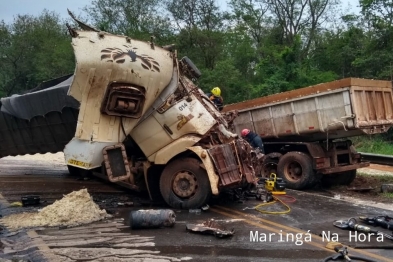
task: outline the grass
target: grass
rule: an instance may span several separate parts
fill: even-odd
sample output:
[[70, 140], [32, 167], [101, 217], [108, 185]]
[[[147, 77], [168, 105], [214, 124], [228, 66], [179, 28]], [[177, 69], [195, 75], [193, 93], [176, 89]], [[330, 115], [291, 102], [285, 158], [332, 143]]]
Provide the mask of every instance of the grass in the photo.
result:
[[382, 193], [382, 196], [389, 199], [393, 200], [393, 193]]
[[355, 137], [351, 139], [353, 143], [353, 144], [358, 152], [370, 153], [379, 154], [389, 155], [393, 155], [393, 145], [392, 141], [388, 141], [384, 140], [381, 136], [376, 135], [374, 136], [367, 136]]
[[373, 188], [373, 190], [359, 194], [357, 194], [361, 197], [364, 197], [366, 193], [369, 196], [374, 197], [372, 198], [376, 197], [379, 198], [374, 200], [380, 201], [382, 200], [390, 202], [393, 200], [393, 193], [382, 193], [381, 190], [381, 185], [384, 184], [393, 184], [393, 175], [383, 174], [378, 175], [376, 174], [369, 174], [362, 172], [357, 171], [357, 176], [355, 180], [352, 185], [356, 187], [360, 187], [364, 186]]
[[384, 174], [378, 175], [374, 174], [370, 174], [358, 171], [357, 174], [357, 176], [360, 176], [366, 178], [372, 178], [377, 179], [382, 183], [393, 183], [393, 175]]
[[[393, 141], [386, 141], [386, 135], [384, 140], [381, 135], [375, 135], [373, 136], [365, 136], [355, 137], [351, 139], [357, 151], [360, 152], [378, 154], [389, 155], [393, 155]], [[393, 175], [383, 174], [379, 175], [373, 174], [373, 175], [358, 171], [357, 176], [362, 178], [366, 181], [368, 181], [374, 185], [379, 184], [388, 184], [393, 183]], [[393, 193], [381, 193], [380, 190], [377, 194], [385, 199], [389, 200], [393, 200]]]

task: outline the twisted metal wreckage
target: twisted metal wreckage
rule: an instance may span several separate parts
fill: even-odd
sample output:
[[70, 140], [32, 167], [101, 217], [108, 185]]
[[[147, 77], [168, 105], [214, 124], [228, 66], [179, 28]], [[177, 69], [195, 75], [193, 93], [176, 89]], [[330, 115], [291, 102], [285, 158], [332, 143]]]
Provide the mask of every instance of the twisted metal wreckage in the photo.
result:
[[192, 208], [204, 205], [212, 194], [217, 195], [225, 189], [244, 188], [257, 184], [256, 174], [260, 168], [260, 154], [254, 151], [248, 143], [229, 130], [229, 125], [237, 113], [221, 114], [210, 100], [193, 82], [201, 74], [188, 57], [178, 59], [176, 50], [171, 46], [159, 47], [153, 41], [145, 42], [100, 31], [80, 21], [70, 14], [83, 30], [77, 30], [67, 25], [71, 36], [76, 60], [76, 67], [73, 75], [49, 81], [23, 95], [16, 95], [2, 99], [0, 122], [2, 127], [1, 134], [0, 156], [55, 152], [64, 151], [66, 162], [71, 173], [80, 173], [91, 171], [95, 174], [135, 190], [147, 189], [152, 199], [160, 195], [173, 208]]
[[[70, 13], [82, 30], [77, 30], [68, 26], [76, 59], [76, 67], [73, 75], [49, 81], [25, 94], [2, 99], [0, 121], [1, 131], [0, 156], [55, 152], [64, 151], [65, 159], [71, 173], [91, 172], [96, 175], [135, 190], [147, 190], [152, 198], [161, 197], [173, 208], [191, 208], [203, 206], [212, 195], [217, 195], [228, 189], [243, 189], [255, 188], [259, 175], [267, 177], [273, 172], [284, 181], [287, 188], [300, 189], [313, 187], [323, 179], [344, 184], [350, 184], [356, 177], [356, 169], [369, 165], [356, 150], [348, 137], [384, 133], [393, 125], [393, 106], [392, 83], [388, 81], [348, 78], [228, 105], [220, 112], [204, 93], [193, 83], [202, 75], [187, 56], [179, 59], [173, 45], [161, 47], [156, 45], [153, 40], [146, 42], [100, 31], [79, 21]], [[235, 135], [246, 127], [263, 137], [265, 156], [252, 149], [249, 143]]]

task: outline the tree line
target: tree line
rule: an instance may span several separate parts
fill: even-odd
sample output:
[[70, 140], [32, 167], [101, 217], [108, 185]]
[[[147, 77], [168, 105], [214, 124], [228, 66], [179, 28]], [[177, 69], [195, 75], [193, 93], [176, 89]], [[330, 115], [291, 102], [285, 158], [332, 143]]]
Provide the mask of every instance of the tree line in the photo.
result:
[[[393, 68], [393, 2], [389, 0], [358, 0], [361, 11], [358, 15], [343, 8], [339, 0], [229, 0], [226, 9], [222, 11], [217, 0], [93, 0], [84, 9], [79, 19], [107, 32], [126, 35], [136, 39], [149, 40], [152, 35], [158, 45], [176, 44], [180, 58], [187, 55], [203, 73], [197, 83], [205, 92], [218, 85], [222, 90], [225, 103], [231, 103], [348, 77], [392, 80]], [[68, 74], [73, 73], [75, 64], [71, 43], [65, 24], [70, 21], [63, 20], [54, 12], [44, 10], [39, 16], [17, 15], [11, 24], [0, 21], [0, 95], [4, 97], [33, 88], [43, 81]]]

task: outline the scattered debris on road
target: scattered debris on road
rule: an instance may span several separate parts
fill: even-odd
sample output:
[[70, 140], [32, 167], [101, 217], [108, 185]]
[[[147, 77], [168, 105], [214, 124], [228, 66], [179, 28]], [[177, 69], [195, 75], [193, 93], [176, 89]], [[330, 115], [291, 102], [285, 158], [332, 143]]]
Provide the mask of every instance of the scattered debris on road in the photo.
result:
[[368, 224], [375, 226], [380, 226], [387, 229], [393, 229], [393, 217], [392, 217], [385, 215], [378, 215], [380, 216], [368, 217], [359, 217], [360, 220], [365, 223]]
[[217, 223], [214, 219], [210, 219], [200, 224], [188, 224], [186, 225], [186, 229], [191, 232], [198, 232], [204, 234], [211, 234], [219, 238], [222, 238], [231, 236], [235, 233], [234, 229], [230, 230], [228, 230], [224, 227]]
[[347, 229], [356, 231], [369, 234], [370, 233], [375, 236], [382, 236], [388, 239], [393, 240], [393, 235], [385, 233], [381, 231], [372, 229], [372, 228], [359, 224], [355, 218], [351, 218], [347, 220], [337, 220], [333, 222], [333, 225], [339, 228], [343, 229]]
[[371, 187], [353, 187], [351, 188], [347, 188], [347, 190], [352, 191], [363, 192], [367, 192], [375, 189]]
[[23, 206], [30, 206], [39, 205], [40, 203], [40, 196], [36, 195], [30, 195], [26, 196], [22, 196], [21, 198], [21, 201]]
[[162, 210], [156, 210], [150, 209], [152, 210], [143, 210], [131, 211], [130, 216], [130, 226], [132, 229], [149, 228], [171, 227], [174, 226], [176, 216], [173, 210], [166, 209]]
[[384, 193], [393, 193], [393, 184], [382, 184], [381, 187], [381, 192]]
[[70, 194], [66, 195], [60, 200], [55, 201], [52, 205], [47, 206], [37, 213], [27, 213], [13, 214], [5, 217], [0, 220], [0, 223], [10, 229], [10, 230], [24, 228], [40, 227], [45, 226], [51, 227], [56, 226], [76, 226], [97, 221], [110, 217], [104, 209], [100, 209], [97, 204], [94, 203], [92, 198], [86, 189], [72, 192]]

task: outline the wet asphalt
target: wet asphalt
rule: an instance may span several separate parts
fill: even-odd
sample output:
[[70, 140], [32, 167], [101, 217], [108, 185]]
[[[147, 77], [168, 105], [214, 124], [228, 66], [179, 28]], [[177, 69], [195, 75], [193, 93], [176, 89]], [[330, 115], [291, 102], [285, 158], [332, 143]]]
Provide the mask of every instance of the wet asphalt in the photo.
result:
[[[349, 254], [358, 256], [367, 257], [376, 261], [393, 261], [393, 241], [386, 239], [378, 242], [375, 237], [365, 238], [360, 234], [356, 236], [355, 232], [334, 227], [332, 222], [338, 219], [347, 219], [364, 215], [392, 215], [388, 211], [366, 206], [356, 206], [343, 201], [296, 191], [288, 191], [288, 194], [296, 198], [296, 202], [289, 204], [292, 212], [282, 215], [263, 214], [251, 208], [262, 203], [255, 200], [248, 200], [241, 203], [222, 203], [218, 205], [214, 205], [207, 211], [202, 211], [200, 215], [184, 210], [176, 210], [176, 225], [172, 228], [129, 230], [135, 234], [155, 237], [155, 248], [162, 253], [177, 257], [191, 257], [195, 261], [320, 261], [324, 258], [333, 255], [333, 252], [325, 248], [329, 241], [338, 241], [346, 246], [350, 247]], [[209, 234], [202, 234], [186, 231], [186, 224], [198, 224], [213, 218], [218, 223], [229, 230], [234, 229], [235, 233], [230, 237], [221, 239]], [[281, 211], [285, 209], [278, 202], [264, 209], [272, 211]], [[127, 217], [131, 209], [122, 211], [123, 217]], [[392, 233], [384, 229], [385, 233]], [[125, 224], [129, 223], [126, 218]]]
[[[329, 241], [328, 236], [348, 247], [350, 255], [367, 257], [376, 261], [393, 261], [393, 241], [386, 239], [377, 241], [375, 236], [357, 235], [351, 231], [340, 229], [333, 226], [334, 220], [363, 216], [388, 215], [393, 216], [392, 211], [359, 205], [325, 196], [303, 192], [287, 190], [287, 195], [294, 197], [297, 201], [287, 204], [291, 209], [289, 213], [280, 215], [261, 213], [253, 209], [262, 202], [251, 198], [240, 201], [229, 200], [225, 195], [213, 201], [207, 211], [192, 213], [188, 210], [175, 210], [176, 221], [174, 226], [155, 229], [123, 229], [133, 235], [153, 237], [154, 246], [142, 248], [157, 251], [164, 256], [169, 256], [180, 261], [310, 261], [322, 261], [325, 257], [333, 255], [334, 251], [325, 248]], [[82, 180], [68, 175], [65, 166], [53, 166], [26, 161], [22, 163], [18, 161], [0, 160], [0, 191], [6, 201], [10, 202], [17, 201], [24, 194], [39, 194], [43, 202], [41, 207], [51, 203], [73, 190], [88, 188], [97, 204], [106, 209], [117, 218], [123, 218], [125, 225], [129, 225], [129, 215], [132, 210], [149, 209], [170, 209], [164, 204], [150, 202], [142, 196], [99, 179]], [[199, 224], [211, 219], [229, 230], [234, 230], [233, 237], [219, 238], [213, 235], [190, 232], [186, 229], [186, 224]], [[284, 206], [277, 202], [262, 208], [274, 212], [286, 210]], [[40, 207], [3, 209], [2, 215], [36, 209]], [[387, 230], [378, 228], [386, 233], [393, 234]], [[133, 201], [133, 206], [123, 205]]]

